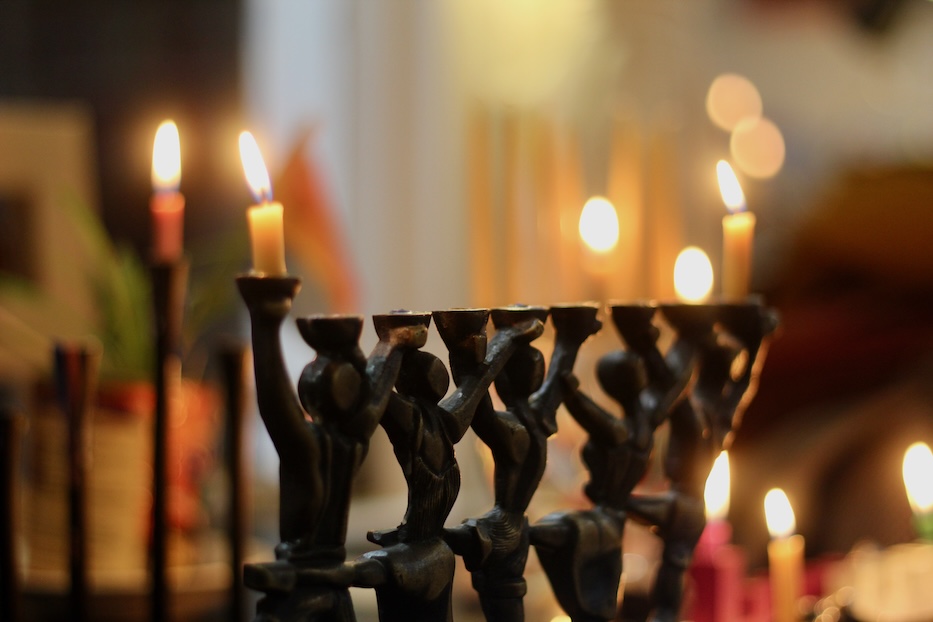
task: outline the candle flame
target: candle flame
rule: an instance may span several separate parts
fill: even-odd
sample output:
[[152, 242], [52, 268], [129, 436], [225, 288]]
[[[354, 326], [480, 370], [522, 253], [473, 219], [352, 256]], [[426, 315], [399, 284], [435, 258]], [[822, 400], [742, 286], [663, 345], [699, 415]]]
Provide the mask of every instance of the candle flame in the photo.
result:
[[579, 233], [585, 244], [594, 251], [604, 253], [613, 249], [617, 244], [619, 237], [619, 223], [617, 213], [612, 203], [603, 197], [596, 196], [589, 199], [582, 209], [579, 221]]
[[681, 301], [694, 303], [706, 300], [711, 292], [713, 284], [713, 270], [710, 260], [703, 250], [694, 246], [683, 249], [676, 259], [674, 267], [674, 285], [677, 296]]
[[716, 459], [706, 482], [704, 496], [708, 521], [723, 520], [728, 516], [730, 500], [730, 486], [731, 482], [728, 452], [723, 450]]
[[766, 494], [764, 502], [766, 520], [769, 532], [772, 538], [788, 538], [796, 531], [796, 525], [794, 513], [789, 501], [784, 491], [779, 488], [773, 488]]
[[244, 130], [239, 136], [239, 146], [242, 163], [247, 183], [256, 200], [262, 202], [270, 202], [272, 197], [271, 184], [268, 172], [260, 150], [256, 141], [252, 134]]
[[179, 187], [181, 174], [180, 141], [177, 125], [169, 119], [161, 123], [156, 131], [153, 148], [152, 167], [151, 177], [153, 188], [158, 191], [175, 191]]
[[933, 458], [933, 453], [927, 444], [919, 442], [910, 446], [905, 453], [903, 463], [903, 477], [909, 502], [914, 513], [924, 514], [933, 511]]
[[740, 184], [731, 166], [724, 160], [719, 160], [716, 169], [722, 199], [728, 210], [732, 213], [740, 212], [746, 209], [745, 197]]

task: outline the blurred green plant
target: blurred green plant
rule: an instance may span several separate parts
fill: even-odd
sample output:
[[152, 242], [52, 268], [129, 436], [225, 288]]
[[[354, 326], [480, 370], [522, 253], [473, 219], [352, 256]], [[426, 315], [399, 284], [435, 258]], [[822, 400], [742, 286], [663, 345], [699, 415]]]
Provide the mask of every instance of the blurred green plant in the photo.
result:
[[[154, 361], [153, 312], [149, 270], [129, 244], [113, 242], [97, 214], [78, 199], [61, 201], [59, 214], [80, 251], [80, 271], [84, 282], [75, 286], [88, 288], [94, 308], [89, 317], [79, 317], [73, 322], [100, 341], [103, 348], [100, 374], [103, 381], [134, 381], [151, 379]], [[186, 304], [183, 339], [186, 352], [191, 352], [212, 324], [236, 312], [233, 276], [244, 261], [246, 231], [236, 231], [205, 242], [191, 257], [191, 278]], [[30, 357], [43, 342], [49, 347], [54, 335], [48, 334], [49, 317], [83, 315], [80, 310], [70, 308], [44, 291], [40, 285], [20, 276], [0, 273], [0, 329], [7, 338], [0, 341], [0, 347], [11, 351], [6, 355]], [[40, 355], [50, 361], [47, 351]]]

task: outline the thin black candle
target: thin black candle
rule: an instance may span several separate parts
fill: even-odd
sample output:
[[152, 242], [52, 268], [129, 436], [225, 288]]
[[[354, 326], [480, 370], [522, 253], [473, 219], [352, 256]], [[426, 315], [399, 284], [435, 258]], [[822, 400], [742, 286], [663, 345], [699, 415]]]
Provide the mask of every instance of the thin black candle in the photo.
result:
[[156, 331], [155, 390], [156, 397], [153, 439], [153, 484], [151, 566], [151, 622], [163, 622], [168, 619], [167, 550], [168, 532], [167, 509], [167, 434], [172, 398], [171, 391], [179, 389], [181, 368], [180, 359], [181, 329], [188, 264], [183, 261], [158, 263], [151, 266]]
[[241, 576], [244, 559], [244, 550], [247, 511], [245, 489], [245, 476], [242, 455], [243, 433], [242, 429], [245, 409], [245, 384], [244, 380], [246, 348], [239, 344], [229, 343], [223, 346], [220, 351], [225, 400], [226, 441], [225, 456], [230, 495], [229, 500], [230, 518], [228, 526], [228, 535], [231, 559], [231, 610], [230, 621], [242, 620], [245, 609], [245, 592], [242, 585]]
[[17, 553], [17, 541], [15, 537], [15, 517], [16, 513], [15, 494], [16, 471], [19, 455], [22, 420], [22, 416], [14, 401], [7, 395], [0, 393], [0, 619], [16, 622], [19, 618], [19, 580], [16, 567]]
[[67, 420], [67, 448], [69, 471], [68, 482], [69, 522], [70, 617], [78, 622], [88, 619], [87, 492], [88, 467], [87, 460], [87, 438], [88, 414], [93, 394], [96, 389], [96, 377], [99, 358], [97, 350], [87, 345], [58, 343], [54, 349], [54, 362], [57, 398], [61, 409]]

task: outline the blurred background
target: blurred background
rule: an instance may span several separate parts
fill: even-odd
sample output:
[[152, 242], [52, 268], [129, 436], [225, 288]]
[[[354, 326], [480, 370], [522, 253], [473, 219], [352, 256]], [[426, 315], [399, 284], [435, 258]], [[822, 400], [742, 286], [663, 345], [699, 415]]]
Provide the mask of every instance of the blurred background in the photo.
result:
[[[778, 484], [789, 492], [810, 556], [844, 553], [864, 537], [885, 545], [912, 540], [911, 514], [900, 478], [900, 458], [911, 441], [933, 439], [933, 254], [933, 3], [928, 0], [550, 0], [391, 0], [262, 0], [110, 3], [9, 0], [0, 7], [0, 380], [31, 415], [22, 475], [30, 491], [23, 505], [26, 579], [61, 585], [63, 498], [54, 476], [62, 421], [36, 415], [49, 372], [51, 339], [95, 335], [105, 345], [101, 381], [104, 409], [95, 417], [95, 469], [122, 475], [92, 484], [98, 498], [131, 505], [102, 513], [145, 515], [146, 433], [148, 360], [145, 317], [127, 320], [145, 306], [152, 136], [162, 118], [175, 119], [181, 135], [186, 250], [193, 263], [186, 322], [184, 371], [193, 399], [175, 437], [174, 527], [182, 534], [178, 563], [222, 559], [222, 544], [202, 536], [222, 523], [225, 496], [217, 453], [224, 433], [211, 356], [221, 339], [247, 339], [231, 276], [249, 267], [244, 210], [253, 202], [243, 181], [235, 137], [242, 128], [254, 131], [285, 207], [289, 269], [305, 279], [293, 313], [384, 311], [585, 300], [672, 299], [674, 258], [687, 245], [702, 247], [719, 275], [724, 207], [714, 171], [720, 158], [732, 162], [757, 223], [751, 288], [782, 312], [783, 330], [773, 345], [759, 391], [734, 444], [732, 521], [753, 567], [765, 564], [764, 491]], [[375, 527], [373, 508], [403, 515], [404, 483], [380, 431], [357, 488], [367, 496], [352, 509], [351, 533]], [[277, 461], [254, 414], [249, 447], [255, 533], [275, 541]], [[584, 247], [577, 229], [582, 205], [593, 194], [610, 198], [620, 223], [620, 244], [605, 254]], [[552, 477], [562, 503], [578, 503], [580, 435], [566, 419]], [[484, 511], [490, 500], [480, 461], [469, 437], [463, 443], [464, 491], [450, 522]], [[96, 562], [122, 575], [143, 565], [144, 551], [127, 544]], [[290, 326], [285, 335], [294, 374], [313, 356]], [[580, 375], [618, 341], [608, 328], [579, 363]], [[146, 530], [142, 518], [119, 531], [129, 544]], [[97, 525], [100, 538], [117, 533], [109, 518]], [[367, 325], [362, 349], [370, 350], [376, 337]], [[444, 351], [435, 335], [428, 349]]]

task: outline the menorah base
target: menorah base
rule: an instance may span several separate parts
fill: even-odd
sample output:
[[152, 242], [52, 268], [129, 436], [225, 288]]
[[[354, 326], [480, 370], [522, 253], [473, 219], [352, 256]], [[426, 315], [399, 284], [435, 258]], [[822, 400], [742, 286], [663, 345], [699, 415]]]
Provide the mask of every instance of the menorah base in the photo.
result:
[[265, 594], [258, 602], [254, 622], [352, 622], [356, 620], [348, 588], [323, 585], [302, 585], [300, 579], [300, 567], [287, 561], [274, 561], [276, 562], [245, 564], [243, 579], [247, 587]]

